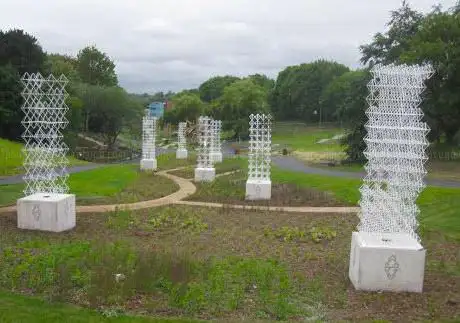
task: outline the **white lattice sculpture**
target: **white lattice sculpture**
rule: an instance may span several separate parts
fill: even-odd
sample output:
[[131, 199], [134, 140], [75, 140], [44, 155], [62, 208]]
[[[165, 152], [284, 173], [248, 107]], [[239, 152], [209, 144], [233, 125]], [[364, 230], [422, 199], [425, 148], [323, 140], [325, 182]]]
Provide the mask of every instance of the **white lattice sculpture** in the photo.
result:
[[422, 121], [423, 113], [419, 106], [422, 101], [420, 96], [425, 87], [424, 82], [434, 73], [430, 66], [388, 65], [390, 66], [375, 65], [372, 70], [373, 78], [368, 85], [370, 93], [368, 100], [370, 106], [366, 112], [369, 120], [366, 124], [367, 134], [365, 140], [367, 147], [364, 153], [368, 161], [366, 168], [367, 174], [361, 188], [359, 232], [353, 232], [349, 277], [357, 289], [421, 292], [423, 287], [425, 252], [416, 233], [419, 210], [416, 204], [416, 199], [425, 186], [423, 180], [426, 173], [424, 164], [427, 159], [425, 151], [429, 144], [426, 138], [430, 128]]
[[45, 78], [39, 73], [25, 73], [21, 79], [23, 86], [22, 94], [24, 101], [22, 109], [24, 116], [22, 123], [25, 129], [22, 136], [25, 142], [24, 153], [24, 164], [25, 174], [23, 178], [25, 183], [24, 193], [26, 197], [17, 200], [18, 228], [58, 232], [72, 229], [75, 225], [75, 195], [67, 194], [69, 190], [67, 183], [68, 175], [66, 167], [68, 163], [67, 156], [68, 148], [63, 141], [62, 131], [68, 124], [66, 114], [68, 110], [65, 101], [68, 96], [65, 87], [69, 80], [63, 75], [56, 79], [52, 74]]
[[147, 109], [146, 114], [143, 118], [142, 129], [142, 157], [140, 165], [141, 170], [149, 170], [149, 171], [157, 169], [157, 163], [155, 150], [156, 146], [156, 130], [157, 118], [151, 115], [151, 114]]
[[186, 135], [185, 135], [187, 124], [186, 122], [179, 122], [178, 127], [177, 135], [178, 139], [178, 144], [177, 142], [178, 147], [176, 153], [176, 158], [179, 159], [187, 159], [188, 155], [188, 152], [186, 146]]
[[271, 184], [270, 175], [271, 153], [271, 116], [262, 114], [251, 114], [249, 124], [249, 133], [250, 139], [249, 143], [248, 170], [248, 179], [246, 183], [246, 199], [251, 200], [267, 200], [271, 198]]
[[222, 162], [223, 158], [222, 152], [221, 149], [221, 134], [222, 122], [219, 120], [212, 120], [211, 123], [211, 131], [212, 135], [211, 148], [210, 157], [212, 162], [215, 163]]
[[213, 135], [211, 129], [212, 125], [211, 124], [212, 119], [206, 116], [201, 116], [198, 120], [198, 136], [199, 146], [197, 160], [197, 166], [195, 169], [195, 181], [200, 182], [213, 181], [215, 177], [215, 168], [213, 167], [213, 163], [210, 157], [211, 147], [211, 143], [213, 139]]

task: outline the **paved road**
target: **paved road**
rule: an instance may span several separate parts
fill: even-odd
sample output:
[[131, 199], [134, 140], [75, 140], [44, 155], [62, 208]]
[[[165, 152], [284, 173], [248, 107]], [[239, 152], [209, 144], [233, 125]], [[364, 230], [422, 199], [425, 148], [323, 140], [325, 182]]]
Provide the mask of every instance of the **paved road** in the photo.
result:
[[[324, 169], [312, 167], [306, 165], [293, 157], [285, 156], [273, 156], [272, 161], [275, 165], [283, 169], [288, 170], [310, 174], [315, 174], [334, 177], [353, 178], [362, 179], [366, 173], [354, 172], [349, 172], [330, 169]], [[441, 187], [454, 188], [460, 188], [460, 182], [458, 181], [443, 180], [431, 179], [425, 179], [425, 181], [428, 185]]]
[[[310, 174], [314, 174], [334, 177], [362, 179], [365, 173], [354, 172], [350, 172], [317, 168], [308, 166], [293, 157], [287, 156], [273, 156], [272, 161], [275, 165], [283, 169], [293, 171]], [[460, 188], [460, 182], [454, 181], [430, 179], [426, 179], [426, 184], [433, 186], [452, 188]], [[89, 170], [101, 167], [108, 164], [88, 164], [90, 165], [73, 166], [68, 169], [69, 173], [75, 173]], [[22, 175], [17, 175], [15, 176], [7, 177], [0, 180], [0, 185], [23, 183]], [[175, 152], [175, 148], [157, 148], [157, 155], [168, 153]], [[232, 156], [234, 153], [232, 149], [225, 145], [223, 145], [223, 156]], [[138, 163], [140, 159], [136, 159], [123, 162], [121, 163]]]

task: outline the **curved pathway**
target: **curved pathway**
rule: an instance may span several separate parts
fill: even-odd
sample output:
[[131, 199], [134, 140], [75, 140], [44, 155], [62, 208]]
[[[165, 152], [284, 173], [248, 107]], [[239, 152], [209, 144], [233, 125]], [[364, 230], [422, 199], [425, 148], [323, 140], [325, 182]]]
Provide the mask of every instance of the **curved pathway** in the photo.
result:
[[[191, 180], [176, 176], [168, 173], [169, 172], [186, 168], [185, 166], [179, 168], [166, 170], [158, 172], [158, 175], [164, 176], [172, 180], [181, 188], [176, 192], [167, 196], [158, 199], [127, 204], [98, 205], [76, 206], [76, 213], [103, 213], [118, 210], [136, 210], [174, 204], [216, 208], [225, 208], [251, 210], [259, 210], [283, 212], [310, 213], [334, 213], [347, 214], [352, 213], [356, 214], [360, 209], [357, 207], [295, 207], [255, 206], [213, 203], [194, 201], [184, 201], [183, 199], [196, 192], [196, 187]], [[12, 212], [16, 212], [16, 206], [0, 207], [0, 214]], [[216, 176], [224, 176], [235, 172], [226, 172], [228, 173], [219, 174]]]

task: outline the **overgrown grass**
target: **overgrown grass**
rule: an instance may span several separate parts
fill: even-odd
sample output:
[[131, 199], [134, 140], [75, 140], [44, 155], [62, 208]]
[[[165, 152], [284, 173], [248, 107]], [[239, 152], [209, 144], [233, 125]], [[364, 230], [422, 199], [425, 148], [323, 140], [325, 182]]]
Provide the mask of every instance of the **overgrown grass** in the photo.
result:
[[[459, 243], [446, 239], [441, 231], [422, 233], [424, 245], [428, 248], [424, 294], [390, 293], [362, 293], [354, 290], [347, 277], [350, 237], [358, 221], [356, 215], [312, 214], [292, 214], [277, 212], [201, 208], [180, 206], [168, 206], [134, 212], [122, 211], [78, 217], [78, 227], [71, 232], [60, 235], [17, 230], [14, 214], [0, 216], [0, 288], [40, 296], [50, 301], [61, 301], [96, 309], [105, 316], [141, 313], [151, 315], [191, 317], [215, 320], [225, 322], [267, 320], [312, 321], [360, 321], [370, 317], [397, 322], [402, 317], [409, 322], [426, 319], [441, 321], [458, 316], [458, 309], [452, 304], [460, 296], [458, 251]], [[13, 322], [20, 314], [14, 315], [16, 304], [8, 309]]]
[[[20, 174], [24, 172], [22, 167], [23, 163], [23, 154], [22, 152], [23, 144], [15, 142], [0, 138], [0, 176], [8, 176], [13, 175]], [[86, 161], [79, 160], [73, 157], [69, 157], [69, 161], [71, 166], [87, 164]]]
[[340, 145], [338, 140], [332, 140], [326, 143], [319, 143], [317, 142], [323, 139], [330, 139], [335, 136], [343, 134], [344, 130], [339, 128], [331, 127], [308, 126], [300, 123], [279, 123], [274, 125], [272, 135], [272, 140], [274, 144], [279, 144], [283, 146], [286, 146], [294, 150], [305, 151], [310, 151], [314, 152], [318, 151], [333, 152], [338, 152], [343, 151], [343, 147]]
[[[80, 234], [70, 240], [52, 236], [30, 237], [14, 243], [3, 236], [0, 262], [0, 287], [8, 290], [25, 291], [37, 295], [41, 295], [53, 301], [65, 301], [88, 306], [107, 314], [122, 314], [130, 310], [134, 301], [153, 313], [167, 310], [169, 314], [203, 317], [224, 317], [238, 311], [246, 317], [282, 320], [294, 317], [310, 317], [318, 314], [308, 292], [303, 289], [304, 282], [293, 277], [286, 264], [274, 259], [251, 257], [247, 258], [235, 255], [210, 255], [206, 257], [193, 257], [183, 248], [181, 252], [163, 251], [158, 248], [151, 249], [150, 243], [140, 244], [138, 239], [145, 239], [156, 232], [162, 236], [174, 235], [178, 232], [186, 236], [197, 237], [204, 232], [209, 232], [208, 225], [204, 226], [202, 211], [164, 208], [146, 213], [141, 217], [126, 212], [109, 214], [104, 227], [97, 226], [100, 238], [83, 239]], [[128, 233], [134, 229], [137, 241], [130, 241]], [[114, 235], [120, 238], [113, 241]]]

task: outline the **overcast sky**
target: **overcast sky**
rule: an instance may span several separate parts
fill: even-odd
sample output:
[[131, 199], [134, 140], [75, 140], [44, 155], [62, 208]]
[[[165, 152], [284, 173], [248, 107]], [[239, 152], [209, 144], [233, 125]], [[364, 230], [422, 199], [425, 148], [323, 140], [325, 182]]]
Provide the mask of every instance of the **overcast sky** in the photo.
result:
[[[401, 0], [0, 0], [0, 29], [20, 28], [37, 37], [45, 51], [76, 55], [79, 49], [92, 44], [108, 54], [115, 62], [120, 84], [131, 92], [154, 92], [196, 87], [211, 76], [228, 74], [243, 76], [254, 73], [264, 73], [274, 78], [284, 67], [323, 58], [332, 59], [352, 67], [359, 67], [359, 56], [358, 46], [371, 40], [373, 34], [384, 30], [390, 11], [400, 7]], [[408, 0], [413, 7], [424, 12], [429, 11], [435, 2], [446, 8], [455, 4], [456, 0]]]

